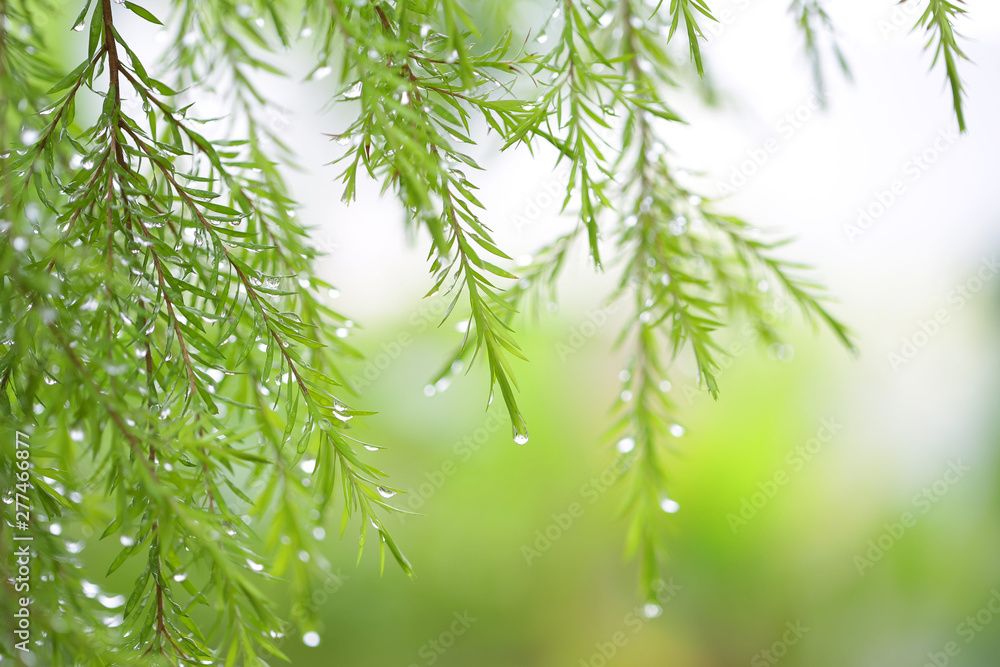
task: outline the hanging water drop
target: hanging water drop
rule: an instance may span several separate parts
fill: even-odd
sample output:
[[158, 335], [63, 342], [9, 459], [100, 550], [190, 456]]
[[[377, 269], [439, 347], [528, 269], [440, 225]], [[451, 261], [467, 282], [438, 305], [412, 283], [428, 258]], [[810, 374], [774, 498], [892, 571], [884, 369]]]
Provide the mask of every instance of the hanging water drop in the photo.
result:
[[643, 615], [647, 618], [656, 618], [662, 614], [662, 608], [658, 604], [652, 603], [646, 603], [643, 608]]
[[677, 512], [679, 509], [679, 503], [672, 499], [668, 498], [664, 498], [660, 503], [660, 507], [664, 512], [672, 514]]
[[634, 439], [630, 437], [622, 438], [616, 445], [617, 450], [621, 453], [626, 454], [634, 450], [636, 444]]
[[387, 499], [394, 497], [396, 494], [396, 492], [381, 486], [375, 487], [380, 496]]

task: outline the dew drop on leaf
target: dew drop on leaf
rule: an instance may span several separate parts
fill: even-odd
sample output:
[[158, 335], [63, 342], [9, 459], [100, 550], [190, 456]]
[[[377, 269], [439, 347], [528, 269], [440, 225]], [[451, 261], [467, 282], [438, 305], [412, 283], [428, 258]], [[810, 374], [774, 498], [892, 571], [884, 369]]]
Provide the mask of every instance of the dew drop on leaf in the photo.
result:
[[647, 603], [643, 608], [643, 615], [647, 618], [656, 618], [662, 614], [662, 608], [658, 605], [654, 603]]

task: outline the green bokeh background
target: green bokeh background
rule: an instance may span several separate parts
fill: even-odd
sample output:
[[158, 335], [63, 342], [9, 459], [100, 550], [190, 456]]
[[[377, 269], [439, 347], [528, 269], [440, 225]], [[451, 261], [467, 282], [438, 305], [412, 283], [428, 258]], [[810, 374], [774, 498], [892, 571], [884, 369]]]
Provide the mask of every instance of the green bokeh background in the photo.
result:
[[[380, 578], [376, 554], [368, 554], [355, 568], [351, 536], [339, 543], [330, 537], [330, 557], [338, 577], [327, 600], [319, 594], [322, 643], [307, 649], [294, 634], [285, 643], [295, 665], [477, 665], [481, 667], [592, 665], [712, 667], [777, 664], [810, 666], [923, 665], [953, 640], [962, 651], [949, 664], [993, 666], [1000, 651], [1000, 613], [968, 642], [957, 626], [985, 606], [999, 586], [997, 464], [994, 448], [986, 446], [969, 456], [946, 443], [933, 453], [919, 452], [931, 474], [902, 471], [864, 429], [863, 361], [855, 362], [826, 338], [817, 340], [807, 330], [792, 338], [797, 352], [791, 363], [772, 360], [767, 353], [750, 349], [723, 374], [724, 392], [718, 404], [700, 393], [689, 401], [681, 381], [673, 387], [687, 431], [670, 460], [679, 512], [673, 516], [667, 577], [679, 588], [663, 605], [662, 617], [646, 620], [638, 609], [634, 564], [622, 561], [624, 526], [616, 517], [623, 489], [616, 485], [599, 495], [581, 488], [614, 462], [613, 444], [603, 439], [619, 366], [606, 341], [596, 336], [563, 363], [555, 351], [574, 331], [555, 322], [524, 339], [531, 362], [519, 370], [532, 436], [526, 447], [514, 445], [501, 415], [482, 412], [481, 377], [462, 377], [444, 393], [428, 398], [421, 390], [447, 348], [441, 335], [422, 336], [377, 378], [367, 399], [374, 405], [393, 406], [394, 414], [369, 418], [365, 436], [388, 447], [376, 456], [400, 488], [409, 490], [422, 516], [408, 517], [393, 529], [416, 567], [417, 578], [410, 582], [389, 563]], [[953, 459], [970, 468], [932, 502], [915, 504], [914, 496], [943, 477]], [[805, 463], [787, 458], [816, 437], [823, 420], [834, 419], [840, 430]], [[760, 652], [781, 641], [788, 622], [807, 629], [801, 639], [771, 660]], [[431, 641], [446, 642], [456, 613], [477, 619], [446, 651], [436, 651]], [[560, 533], [529, 565], [522, 547], [537, 547], [537, 530]], [[743, 499], [762, 506], [734, 531], [727, 516], [739, 513]], [[914, 514], [917, 523], [889, 541], [886, 524], [898, 523], [904, 511]], [[398, 332], [362, 332], [373, 355]], [[551, 528], [574, 501], [585, 509], [565, 530]], [[868, 567], [857, 562], [880, 537], [890, 547]], [[781, 470], [788, 476], [771, 498], [752, 497]], [[502, 423], [477, 452], [458, 443]], [[612, 659], [604, 659], [620, 631]]]

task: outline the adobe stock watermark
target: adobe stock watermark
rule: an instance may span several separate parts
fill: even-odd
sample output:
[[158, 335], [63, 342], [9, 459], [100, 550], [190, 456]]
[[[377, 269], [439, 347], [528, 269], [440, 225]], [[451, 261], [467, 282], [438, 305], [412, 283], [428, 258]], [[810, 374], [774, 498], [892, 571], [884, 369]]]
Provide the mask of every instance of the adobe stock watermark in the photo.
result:
[[391, 340], [380, 343], [378, 352], [366, 356], [364, 367], [349, 378], [349, 383], [353, 390], [358, 393], [369, 387], [413, 345], [419, 335], [440, 323], [446, 312], [449, 304], [448, 300], [439, 296], [431, 300], [423, 300], [418, 310], [412, 313], [407, 322], [407, 327], [395, 335]]
[[436, 637], [423, 644], [418, 650], [417, 655], [423, 661], [411, 663], [409, 667], [417, 667], [434, 665], [468, 630], [477, 620], [467, 610], [461, 613], [456, 612], [452, 615], [454, 619], [450, 625]]
[[917, 524], [919, 517], [929, 513], [965, 475], [971, 469], [959, 460], [949, 461], [949, 467], [942, 476], [931, 484], [923, 488], [911, 498], [912, 511], [903, 512], [896, 521], [884, 523], [882, 533], [877, 537], [868, 541], [864, 552], [853, 557], [853, 562], [861, 577], [877, 563]]
[[12, 605], [15, 609], [10, 627], [15, 638], [15, 649], [24, 652], [30, 652], [31, 640], [31, 612], [32, 562], [34, 557], [30, 545], [34, 537], [30, 534], [32, 508], [29, 494], [33, 488], [30, 480], [31, 458], [31, 447], [28, 434], [16, 430], [14, 441], [15, 488], [6, 492], [13, 497], [14, 519], [10, 524], [15, 547], [12, 554], [13, 560], [11, 569], [14, 575], [10, 580], [14, 593], [19, 594]]
[[529, 568], [535, 560], [550, 550], [555, 543], [564, 536], [577, 521], [584, 515], [586, 507], [594, 504], [603, 496], [628, 469], [629, 463], [625, 457], [618, 457], [610, 467], [581, 485], [578, 494], [580, 499], [568, 504], [564, 510], [551, 514], [551, 522], [543, 528], [535, 531], [533, 543], [522, 545], [520, 550]]
[[940, 129], [934, 140], [921, 152], [913, 155], [903, 164], [899, 177], [890, 182], [885, 189], [876, 190], [868, 203], [858, 207], [857, 215], [853, 223], [844, 223], [843, 229], [848, 241], [852, 245], [881, 219], [931, 168], [959, 139], [958, 131], [950, 128]]
[[555, 344], [555, 351], [560, 361], [565, 363], [568, 358], [575, 354], [609, 322], [610, 316], [617, 312], [618, 306], [617, 302], [612, 302], [602, 309], [591, 310], [587, 312], [585, 321], [572, 327], [568, 338], [564, 341], [560, 341]]
[[963, 647], [973, 642], [979, 634], [989, 626], [1000, 613], [1000, 590], [994, 588], [990, 591], [991, 596], [985, 605], [974, 614], [967, 617], [956, 626], [955, 633], [962, 643], [956, 640], [949, 641], [938, 651], [927, 652], [927, 660], [922, 667], [947, 667], [952, 663], [952, 659], [960, 655]]
[[740, 508], [735, 512], [731, 512], [726, 515], [727, 523], [735, 535], [762, 511], [777, 495], [781, 488], [787, 485], [794, 474], [801, 472], [835, 437], [844, 427], [832, 417], [822, 419], [821, 424], [815, 435], [788, 453], [785, 458], [785, 466], [777, 470], [768, 478], [757, 483], [757, 491], [740, 499]]
[[520, 233], [525, 227], [538, 221], [542, 214], [556, 206], [561, 210], [570, 178], [570, 169], [568, 165], [564, 165], [555, 172], [554, 177], [543, 181], [540, 188], [533, 195], [529, 197], [519, 213], [512, 215], [510, 221], [516, 231]]
[[751, 667], [765, 667], [776, 664], [787, 655], [790, 649], [798, 644], [810, 629], [802, 625], [800, 620], [786, 622], [782, 636], [768, 647], [755, 654], [750, 661]]
[[667, 582], [660, 580], [654, 582], [653, 587], [656, 594], [656, 602], [649, 602], [642, 606], [637, 606], [625, 614], [622, 622], [623, 628], [614, 632], [604, 641], [599, 641], [594, 644], [595, 651], [589, 656], [579, 660], [578, 667], [603, 667], [616, 657], [622, 649], [630, 642], [633, 637], [643, 630], [652, 619], [660, 616], [665, 605], [675, 598], [683, 588], [680, 584], [676, 584], [672, 578]]
[[731, 171], [727, 179], [717, 182], [717, 192], [720, 197], [729, 197], [748, 184], [753, 177], [770, 161], [795, 134], [809, 123], [830, 100], [830, 93], [813, 92], [807, 99], [781, 116], [774, 124], [774, 130], [778, 136], [766, 139], [761, 145], [748, 149], [744, 157]]
[[912, 0], [908, 2], [899, 2], [892, 4], [893, 8], [889, 16], [880, 18], [876, 24], [882, 38], [886, 39], [897, 34], [904, 36], [912, 32], [914, 26], [926, 7], [925, 3]]
[[[418, 512], [431, 497], [436, 494], [459, 469], [459, 464], [468, 462], [488, 441], [491, 436], [508, 425], [504, 419], [491, 412], [482, 425], [455, 442], [451, 448], [451, 456], [443, 461], [436, 469], [426, 472], [422, 481], [414, 487], [410, 487], [405, 490], [405, 507], [412, 512]], [[399, 521], [405, 524], [408, 514], [400, 514]]]
[[947, 307], [937, 308], [930, 318], [919, 320], [918, 325], [919, 329], [908, 336], [904, 336], [898, 348], [889, 352], [887, 356], [888, 363], [894, 372], [898, 372], [901, 367], [910, 363], [941, 331], [949, 323], [952, 316], [966, 306], [1000, 271], [1000, 262], [996, 253], [991, 257], [983, 257], [975, 274], [957, 285], [946, 295], [945, 303]]

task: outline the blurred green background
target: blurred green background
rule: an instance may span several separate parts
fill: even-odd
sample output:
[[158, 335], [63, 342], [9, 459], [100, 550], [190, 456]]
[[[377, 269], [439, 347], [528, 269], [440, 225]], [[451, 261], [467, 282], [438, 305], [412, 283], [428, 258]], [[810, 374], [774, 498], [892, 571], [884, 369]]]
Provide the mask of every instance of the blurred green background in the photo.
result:
[[[320, 646], [308, 649], [294, 633], [285, 642], [295, 665], [475, 665], [486, 667], [573, 665], [681, 665], [685, 667], [786, 664], [811, 666], [924, 665], [954, 641], [961, 650], [948, 664], [993, 666], [1000, 651], [1000, 535], [996, 447], [969, 448], [947, 439], [913, 455], [909, 465], [885, 456], [885, 442], [866, 428], [863, 362], [854, 362], [827, 340], [816, 341], [808, 330], [793, 338], [793, 361], [773, 361], [766, 352], [747, 352], [724, 375], [724, 397], [717, 403], [700, 394], [688, 400], [693, 381], [680, 376], [672, 389], [687, 429], [671, 462], [678, 511], [669, 547], [671, 584], [660, 618], [645, 619], [638, 606], [633, 563], [622, 563], [623, 524], [616, 519], [623, 489], [593, 484], [614, 460], [613, 444], [602, 440], [619, 367], [605, 340], [594, 338], [563, 364], [554, 350], [573, 333], [557, 321], [524, 338], [531, 361], [519, 370], [532, 437], [523, 448], [512, 443], [506, 421], [483, 411], [476, 372], [434, 397], [423, 396], [423, 384], [447, 349], [447, 336], [422, 336], [374, 381], [368, 402], [393, 408], [393, 414], [369, 418], [365, 436], [387, 447], [376, 458], [408, 496], [396, 497], [402, 507], [418, 507], [422, 515], [399, 521], [394, 534], [415, 565], [417, 578], [409, 582], [390, 562], [381, 578], [374, 553], [354, 565], [353, 537], [329, 544], [336, 580], [317, 598], [323, 622]], [[992, 600], [994, 610], [971, 639], [958, 626]], [[363, 332], [373, 354], [399, 330]], [[583, 515], [555, 530], [557, 518], [575, 501], [584, 507]], [[952, 462], [960, 460], [966, 472], [946, 475]], [[535, 531], [557, 536], [546, 549]], [[906, 512], [915, 516], [913, 526], [897, 527]], [[476, 444], [491, 427], [495, 431], [476, 452]], [[988, 442], [995, 442], [995, 424], [987, 423]], [[995, 322], [994, 298], [984, 312]], [[527, 562], [524, 546], [540, 551]], [[832, 439], [820, 428], [834, 423]], [[930, 395], [924, 409], [937, 409]]]
[[[423, 390], [459, 337], [420, 314], [428, 285], [421, 240], [407, 250], [399, 212], [369, 184], [351, 209], [337, 205], [333, 146], [315, 139], [342, 126], [346, 117], [318, 111], [338, 84], [267, 81], [272, 114], [305, 169], [289, 175], [319, 247], [330, 254], [319, 270], [342, 289], [340, 309], [363, 324], [350, 335], [372, 359], [410, 335], [356, 405], [383, 411], [358, 426], [357, 437], [386, 447], [367, 459], [387, 472], [392, 485], [408, 491], [394, 499], [420, 515], [385, 518], [418, 574], [412, 582], [370, 550], [357, 565], [353, 524], [342, 542], [331, 525], [326, 540], [334, 577], [317, 588], [313, 601], [321, 621], [318, 646], [308, 647], [297, 629], [281, 641], [295, 666], [593, 667], [872, 666], [994, 667], [1000, 655], [1000, 513], [998, 289], [990, 282], [960, 309], [947, 298], [1000, 244], [993, 182], [1000, 171], [995, 73], [1000, 65], [1000, 24], [994, 4], [971, 2], [970, 55], [978, 66], [966, 69], [971, 136], [959, 142], [858, 242], [844, 228], [952, 120], [937, 71], [928, 78], [920, 36], [878, 32], [894, 3], [843, 2], [832, 10], [855, 70], [855, 85], [834, 79], [831, 109], [807, 122], [726, 206], [761, 224], [791, 231], [803, 238], [788, 254], [821, 266], [823, 278], [844, 303], [837, 311], [858, 331], [862, 356], [854, 361], [827, 337], [794, 327], [787, 350], [764, 350], [729, 334], [748, 348], [721, 376], [722, 398], [716, 403], [698, 391], [683, 359], [671, 388], [685, 432], [669, 461], [676, 501], [662, 615], [649, 619], [641, 613], [634, 564], [623, 561], [624, 524], [617, 517], [623, 489], [599, 481], [615, 459], [614, 444], [603, 437], [624, 354], [611, 351], [623, 312], [563, 362], [557, 351], [608, 293], [614, 274], [595, 281], [582, 269], [569, 272], [562, 311], [517, 329], [531, 363], [516, 367], [531, 435], [528, 445], [516, 446], [502, 412], [485, 412], [486, 380], [480, 367], [429, 398]], [[727, 103], [711, 112], [684, 98], [677, 103], [692, 125], [672, 138], [681, 164], [705, 171], [706, 196], [775, 131], [773, 123], [813, 94], [799, 39], [781, 3], [720, 2], [737, 16], [706, 48], [709, 68]], [[486, 140], [482, 197], [502, 248], [528, 254], [559, 230], [558, 206], [545, 206], [526, 228], [517, 224], [552, 175], [552, 156], [488, 155], [497, 147]], [[951, 318], [908, 362], [894, 369], [888, 360], [942, 306]], [[109, 546], [83, 553], [102, 572]], [[129, 30], [150, 32], [149, 49], [159, 48], [154, 29], [136, 20]], [[584, 509], [568, 526], [558, 518], [575, 502]], [[289, 604], [277, 583], [275, 600]]]

